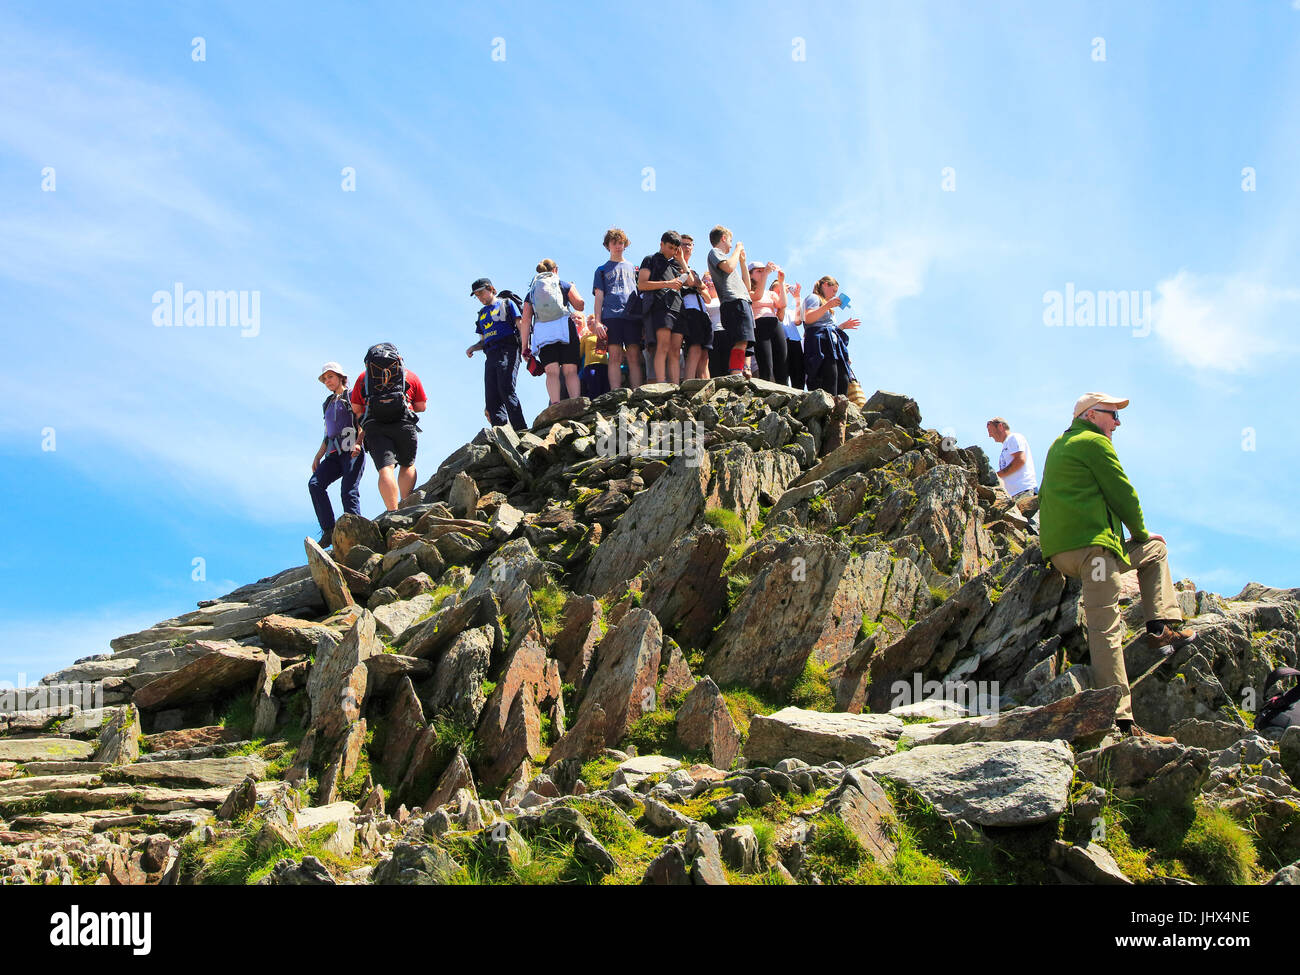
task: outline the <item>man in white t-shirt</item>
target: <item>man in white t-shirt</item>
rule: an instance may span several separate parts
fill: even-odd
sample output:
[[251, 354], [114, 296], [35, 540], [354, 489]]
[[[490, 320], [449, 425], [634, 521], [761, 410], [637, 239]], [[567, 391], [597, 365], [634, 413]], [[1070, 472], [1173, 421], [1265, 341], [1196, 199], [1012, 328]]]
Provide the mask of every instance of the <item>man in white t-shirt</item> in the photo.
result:
[[1027, 440], [1022, 434], [1011, 432], [1007, 420], [1002, 417], [995, 417], [987, 422], [987, 430], [990, 437], [1002, 446], [998, 461], [997, 473], [1006, 491], [1017, 504], [1018, 509], [1029, 519], [1036, 512], [1038, 485], [1032, 455]]

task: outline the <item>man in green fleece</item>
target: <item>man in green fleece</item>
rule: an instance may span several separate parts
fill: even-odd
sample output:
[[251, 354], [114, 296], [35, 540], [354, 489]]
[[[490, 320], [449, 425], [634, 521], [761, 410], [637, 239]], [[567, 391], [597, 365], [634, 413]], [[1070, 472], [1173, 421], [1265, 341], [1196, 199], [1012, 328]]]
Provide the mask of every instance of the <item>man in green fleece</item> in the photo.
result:
[[[1117, 685], [1123, 690], [1115, 718], [1123, 734], [1171, 742], [1175, 739], [1146, 733], [1133, 722], [1130, 692], [1123, 654], [1123, 627], [1118, 602], [1121, 587], [1118, 575], [1137, 567], [1148, 645], [1170, 653], [1195, 639], [1195, 632], [1176, 628], [1183, 621], [1167, 563], [1167, 548], [1162, 536], [1147, 533], [1137, 495], [1125, 474], [1110, 438], [1120, 423], [1118, 412], [1130, 401], [1092, 391], [1076, 400], [1072, 424], [1053, 444], [1047, 455], [1040, 492], [1040, 534], [1042, 553], [1064, 575], [1080, 579], [1095, 688]], [[1132, 533], [1126, 546], [1122, 539], [1122, 524]]]

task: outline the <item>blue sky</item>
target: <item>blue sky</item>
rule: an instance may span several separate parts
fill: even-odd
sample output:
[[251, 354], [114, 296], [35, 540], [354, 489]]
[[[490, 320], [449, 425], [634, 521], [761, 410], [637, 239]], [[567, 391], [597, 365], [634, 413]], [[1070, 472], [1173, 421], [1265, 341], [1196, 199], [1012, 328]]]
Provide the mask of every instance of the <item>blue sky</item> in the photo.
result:
[[[0, 549], [0, 680], [33, 679], [136, 629], [302, 560], [302, 536], [317, 531], [305, 486], [320, 432], [319, 364], [335, 358], [354, 371], [369, 343], [394, 341], [431, 394], [419, 455], [422, 480], [482, 423], [482, 359], [466, 360], [476, 306], [468, 287], [478, 275], [519, 290], [545, 256], [588, 295], [605, 228], [623, 226], [638, 260], [668, 227], [702, 236], [719, 221], [733, 228], [755, 259], [774, 259], [805, 285], [833, 273], [865, 322], [850, 347], [861, 383], [916, 396], [927, 424], [992, 450], [983, 420], [1000, 413], [1029, 438], [1039, 468], [1078, 394], [1095, 388], [1133, 398], [1115, 441], [1153, 529], [1169, 538], [1174, 573], [1230, 595], [1248, 580], [1298, 586], [1294, 411], [1300, 210], [1300, 10], [1292, 0], [1237, 4], [708, 4], [646, 17], [636, 5], [99, 4], [7, 3], [0, 19], [0, 289], [10, 406], [0, 416], [8, 543]], [[155, 327], [153, 295], [176, 287], [259, 293], [257, 329]], [[1112, 327], [1047, 327], [1044, 295], [1074, 290], [1150, 292], [1151, 318]], [[526, 414], [545, 406], [543, 383], [520, 375]], [[370, 470], [362, 499], [367, 514], [382, 509]], [[344, 167], [355, 170], [355, 192], [342, 189]]]

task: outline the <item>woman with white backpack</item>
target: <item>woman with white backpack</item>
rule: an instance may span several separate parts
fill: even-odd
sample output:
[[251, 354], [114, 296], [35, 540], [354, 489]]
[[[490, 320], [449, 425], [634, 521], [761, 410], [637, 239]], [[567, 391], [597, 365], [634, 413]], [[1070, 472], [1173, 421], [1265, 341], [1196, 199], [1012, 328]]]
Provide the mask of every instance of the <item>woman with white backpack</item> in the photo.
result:
[[566, 396], [574, 399], [580, 395], [579, 367], [581, 360], [581, 348], [576, 329], [570, 318], [569, 308], [579, 312], [584, 310], [583, 300], [573, 284], [559, 280], [556, 261], [545, 259], [536, 266], [537, 273], [530, 284], [524, 300], [520, 328], [520, 338], [525, 358], [535, 352], [544, 369], [550, 405], [554, 405]]

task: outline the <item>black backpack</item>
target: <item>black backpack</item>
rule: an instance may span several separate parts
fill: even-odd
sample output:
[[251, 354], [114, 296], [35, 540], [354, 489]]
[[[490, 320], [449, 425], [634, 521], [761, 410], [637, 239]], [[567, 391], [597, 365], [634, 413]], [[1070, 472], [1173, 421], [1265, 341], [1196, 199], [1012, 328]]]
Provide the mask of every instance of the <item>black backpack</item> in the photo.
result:
[[366, 405], [363, 417], [363, 424], [372, 420], [383, 423], [397, 423], [405, 419], [409, 411], [406, 396], [406, 383], [402, 357], [391, 343], [381, 343], [370, 347], [365, 356], [365, 374], [363, 390]]
[[[1256, 730], [1268, 727], [1285, 728], [1294, 725], [1300, 725], [1300, 681], [1286, 691], [1279, 687], [1278, 692], [1267, 699], [1257, 713], [1255, 723]], [[1271, 672], [1265, 683], [1265, 695], [1267, 695], [1274, 685], [1287, 678], [1300, 677], [1300, 670], [1287, 667], [1279, 667]]]

